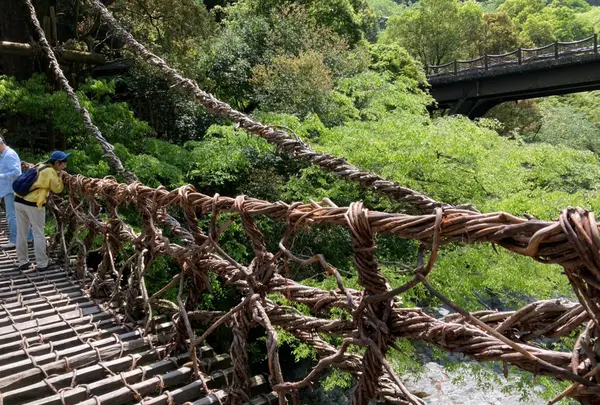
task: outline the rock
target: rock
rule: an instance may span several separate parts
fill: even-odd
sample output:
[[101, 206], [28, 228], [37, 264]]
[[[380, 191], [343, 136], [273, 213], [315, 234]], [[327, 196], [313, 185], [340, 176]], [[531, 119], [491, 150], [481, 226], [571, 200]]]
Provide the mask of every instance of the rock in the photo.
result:
[[427, 405], [543, 405], [547, 402], [537, 397], [522, 402], [519, 393], [504, 393], [503, 389], [512, 384], [500, 374], [499, 377], [501, 382], [507, 384], [494, 386], [495, 379], [483, 382], [486, 386], [478, 384], [477, 378], [468, 372], [448, 371], [443, 366], [433, 362], [424, 364], [424, 371], [418, 376], [408, 376], [404, 377], [405, 384], [410, 391], [427, 394], [421, 397]]
[[450, 314], [450, 312], [447, 308], [441, 307], [440, 308], [436, 308], [436, 312], [442, 317], [446, 316], [446, 315]]

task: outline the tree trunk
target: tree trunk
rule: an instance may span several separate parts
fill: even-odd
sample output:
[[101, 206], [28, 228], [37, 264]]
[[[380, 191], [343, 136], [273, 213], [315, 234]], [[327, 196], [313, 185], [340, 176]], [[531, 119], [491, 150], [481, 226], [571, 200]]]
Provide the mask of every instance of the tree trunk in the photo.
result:
[[[106, 57], [101, 54], [85, 52], [73, 50], [62, 50], [58, 57], [62, 62], [75, 62], [102, 65], [106, 63]], [[21, 56], [26, 56], [32, 59], [35, 55], [35, 48], [27, 43], [18, 43], [0, 40], [0, 54], [9, 54]]]
[[[30, 33], [26, 21], [25, 6], [21, 0], [0, 0], [0, 34], [0, 40], [24, 43], [30, 43]], [[1, 73], [15, 77], [20, 80], [28, 79], [35, 70], [35, 59], [29, 56], [24, 56], [5, 54], [0, 54], [0, 69]], [[43, 16], [48, 15], [49, 7], [55, 0], [33, 0], [38, 16]]]

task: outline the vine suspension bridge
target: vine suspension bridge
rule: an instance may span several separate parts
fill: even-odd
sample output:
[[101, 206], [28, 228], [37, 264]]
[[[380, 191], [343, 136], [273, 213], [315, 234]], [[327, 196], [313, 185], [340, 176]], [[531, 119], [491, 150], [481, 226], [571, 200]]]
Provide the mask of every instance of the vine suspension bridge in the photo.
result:
[[[600, 233], [594, 214], [577, 208], [565, 209], [556, 221], [525, 219], [505, 213], [481, 213], [471, 206], [451, 206], [348, 164], [344, 159], [316, 152], [298, 138], [255, 121], [208, 94], [151, 53], [125, 31], [98, 0], [88, 0], [103, 22], [135, 53], [210, 112], [230, 120], [248, 133], [260, 136], [295, 158], [304, 159], [403, 204], [408, 213], [371, 212], [360, 201], [340, 208], [331, 201], [300, 203], [269, 202], [244, 196], [230, 197], [204, 195], [188, 185], [174, 190], [145, 187], [122, 164], [78, 100], [60, 68], [29, 0], [24, 0], [36, 38], [58, 83], [79, 111], [89, 134], [98, 140], [114, 173], [126, 181], [120, 184], [115, 178], [94, 179], [62, 173], [66, 194], [54, 197], [47, 206], [56, 220], [56, 232], [50, 239], [50, 249], [59, 266], [43, 273], [11, 271], [15, 258], [4, 253], [0, 260], [0, 331], [0, 354], [5, 360], [0, 367], [0, 404], [185, 404], [299, 404], [299, 390], [314, 383], [325, 370], [334, 367], [354, 373], [357, 380], [349, 403], [365, 405], [375, 398], [391, 404], [424, 405], [423, 400], [408, 391], [385, 357], [398, 337], [423, 341], [450, 352], [462, 353], [480, 361], [498, 361], [538, 375], [547, 375], [570, 384], [552, 403], [568, 396], [588, 405], [600, 402], [599, 368], [600, 350]], [[490, 243], [540, 262], [560, 264], [577, 297], [577, 303], [558, 300], [534, 302], [515, 312], [484, 311], [469, 313], [448, 299], [427, 277], [434, 270], [439, 247], [449, 243]], [[351, 237], [360, 291], [346, 287], [339, 271], [326, 261], [326, 252], [307, 258], [294, 253], [294, 238], [311, 226], [345, 228]], [[421, 244], [411, 280], [393, 290], [377, 265], [375, 235], [389, 233]], [[297, 381], [286, 381], [279, 359], [277, 327], [315, 348], [319, 361], [307, 376]], [[227, 312], [198, 310], [198, 303], [208, 288], [210, 273], [239, 292], [240, 301]], [[437, 319], [419, 308], [402, 308], [398, 297], [419, 284], [455, 311]], [[336, 280], [337, 290], [327, 291], [303, 285], [286, 277], [288, 266], [320, 265], [324, 273]], [[220, 242], [221, 235], [235, 223], [240, 224], [255, 257], [244, 263], [235, 261]], [[266, 335], [268, 376], [250, 376], [248, 335], [256, 327]], [[167, 257], [180, 268], [179, 274], [151, 296], [146, 289], [145, 275], [159, 257]], [[219, 326], [228, 326], [234, 336], [228, 355], [216, 355], [204, 342]], [[545, 350], [535, 343], [538, 338], [556, 338], [574, 333], [578, 335], [571, 352]], [[266, 217], [283, 225], [278, 246], [269, 249], [257, 221]], [[274, 295], [310, 308], [310, 316], [276, 302]], [[92, 251], [103, 258], [97, 270], [89, 270], [85, 260]], [[121, 211], [136, 212], [136, 227], [124, 222]], [[346, 312], [344, 319], [329, 319], [332, 307]], [[163, 298], [168, 291], [177, 293], [174, 301]], [[322, 335], [338, 338], [335, 345]], [[195, 334], [203, 324], [203, 334]]]

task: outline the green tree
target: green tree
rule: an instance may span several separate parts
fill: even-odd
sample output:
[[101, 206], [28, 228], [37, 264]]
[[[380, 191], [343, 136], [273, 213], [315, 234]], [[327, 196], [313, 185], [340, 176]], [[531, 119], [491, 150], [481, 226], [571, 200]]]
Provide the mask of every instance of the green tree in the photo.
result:
[[210, 91], [239, 109], [244, 109], [250, 99], [252, 91], [249, 81], [252, 74], [252, 67], [265, 62], [263, 57], [267, 34], [269, 30], [269, 25], [265, 18], [260, 16], [248, 16], [246, 24], [242, 24], [237, 21], [226, 22], [226, 27], [216, 40], [212, 42], [209, 50], [200, 59], [200, 71], [207, 87]]
[[530, 15], [539, 13], [545, 8], [546, 4], [545, 0], [506, 0], [497, 10], [506, 12], [516, 25], [518, 26], [523, 25]]
[[498, 120], [502, 124], [498, 131], [499, 135], [511, 137], [518, 139], [523, 134], [529, 133], [529, 134], [538, 132], [542, 126], [543, 117], [540, 111], [539, 104], [532, 100], [521, 100], [502, 103], [493, 108], [486, 114], [486, 118], [493, 118]]
[[333, 86], [333, 79], [331, 71], [325, 66], [322, 55], [310, 51], [298, 56], [280, 56], [274, 57], [269, 65], [258, 65], [254, 67], [251, 82], [255, 90], [254, 98], [259, 104], [260, 108], [266, 111], [274, 111], [298, 115], [303, 118], [311, 112], [323, 114], [328, 110], [328, 104], [332, 102], [331, 93]]
[[560, 41], [575, 41], [590, 36], [593, 32], [593, 27], [578, 16], [575, 10], [564, 6], [559, 7], [551, 7], [544, 10], [545, 14], [552, 16], [553, 25], [556, 38]]
[[424, 74], [422, 65], [417, 61], [403, 48], [396, 44], [384, 44], [380, 43], [370, 45], [369, 50], [372, 60], [370, 68], [375, 71], [381, 73], [388, 72], [392, 74], [395, 79], [412, 80], [416, 84], [424, 82], [426, 78]]
[[579, 17], [574, 10], [562, 6], [560, 7], [549, 7], [545, 8], [539, 13], [530, 15], [526, 20], [522, 26], [522, 36], [538, 46], [545, 45], [555, 41], [574, 41], [591, 35], [593, 29], [591, 25]]
[[194, 0], [137, 0], [133, 1], [117, 0], [112, 7], [112, 11], [134, 36], [153, 51], [166, 58], [171, 63], [193, 76], [195, 72], [195, 61], [202, 52], [205, 45], [213, 35], [216, 28], [216, 23], [202, 3]]
[[600, 7], [592, 7], [588, 12], [578, 13], [578, 17], [584, 22], [588, 24], [593, 27], [595, 33], [600, 32]]
[[535, 46], [540, 46], [547, 45], [557, 40], [554, 27], [553, 21], [549, 20], [546, 15], [540, 13], [529, 16], [522, 26], [522, 36], [528, 41]]
[[554, 106], [561, 105], [567, 105], [576, 109], [576, 111], [583, 113], [587, 118], [597, 126], [600, 127], [600, 117], [597, 112], [600, 107], [600, 92], [596, 91], [592, 92], [588, 92], [576, 93], [559, 97], [554, 97], [543, 99], [544, 103]]
[[199, 104], [182, 94], [178, 89], [171, 86], [164, 77], [143, 63], [131, 63], [128, 76], [116, 79], [122, 93], [126, 88], [132, 96], [128, 101], [129, 106], [135, 111], [137, 117], [147, 122], [154, 130], [158, 138], [180, 144], [190, 140], [196, 140], [201, 138], [209, 126], [219, 121], [219, 119], [207, 113]]
[[540, 131], [533, 131], [525, 132], [526, 140], [534, 142], [545, 142], [558, 145], [565, 145], [574, 149], [587, 150], [600, 154], [600, 120], [597, 116], [597, 110], [600, 105], [600, 98], [596, 92], [580, 93], [566, 96], [546, 98], [538, 100], [542, 117], [539, 121], [541, 125]]
[[519, 35], [514, 24], [506, 12], [493, 12], [489, 13], [486, 13], [483, 18], [484, 24], [483, 53], [492, 54], [500, 54], [511, 51], [519, 47]]
[[306, 8], [292, 4], [275, 10], [271, 18], [271, 28], [267, 36], [265, 54], [266, 59], [279, 55], [292, 55], [297, 56], [305, 52], [312, 51], [320, 53], [323, 57], [325, 63], [335, 77], [344, 77], [351, 76], [366, 69], [369, 63], [369, 57], [368, 52], [362, 42], [351, 48], [346, 40], [329, 27], [320, 24], [309, 12]]
[[421, 7], [408, 9], [401, 14], [391, 17], [388, 21], [386, 30], [382, 34], [381, 39], [382, 43], [396, 43], [404, 47], [414, 56], [426, 65], [437, 65], [454, 59], [458, 56], [461, 42], [461, 36], [459, 28], [459, 5], [457, 0], [424, 0], [419, 3]]
[[241, 6], [248, 9], [251, 14], [259, 14], [265, 16], [270, 16], [279, 8], [284, 8], [292, 4], [299, 5], [307, 9], [310, 15], [316, 20], [319, 25], [331, 28], [351, 44], [358, 42], [363, 36], [363, 32], [368, 31], [370, 25], [375, 24], [374, 15], [370, 11], [365, 0], [330, 0], [326, 2], [319, 0], [302, 0], [298, 1], [288, 0], [243, 0], [238, 2], [234, 7]]
[[566, 7], [577, 12], [583, 12], [591, 10], [592, 8], [586, 1], [582, 0], [554, 0], [550, 2], [549, 7], [559, 8], [562, 7]]
[[533, 133], [527, 138], [531, 141], [536, 142], [544, 142], [556, 145], [566, 145], [574, 149], [588, 150], [597, 154], [600, 153], [600, 128], [592, 123], [583, 113], [577, 111], [574, 107], [565, 104], [553, 106], [545, 105], [542, 109], [543, 118], [541, 128], [538, 133]]
[[406, 115], [413, 117], [417, 121], [422, 121], [426, 113], [426, 106], [434, 101], [424, 90], [415, 84], [414, 80], [408, 77], [400, 77], [394, 76], [388, 72], [379, 73], [373, 72], [365, 72], [350, 78], [340, 80], [337, 87], [339, 91], [351, 100], [356, 110], [356, 115], [363, 121], [374, 121], [385, 118], [391, 114]]
[[482, 54], [484, 36], [482, 38], [482, 32], [484, 29], [484, 12], [480, 3], [472, 0], [468, 0], [460, 5], [458, 13], [462, 40], [460, 47], [462, 51], [461, 54], [461, 58], [476, 58]]
[[438, 65], [457, 58], [475, 56], [479, 51], [479, 43], [481, 36], [483, 11], [480, 5], [471, 1], [461, 3], [457, 0], [422, 0], [417, 7], [408, 9], [399, 15], [393, 16], [388, 20], [387, 27], [381, 36], [381, 43], [396, 43], [405, 48], [422, 62], [428, 65]]
[[[57, 132], [65, 137], [65, 147], [85, 149], [90, 140], [86, 135], [80, 115], [74, 108], [64, 92], [53, 92], [43, 75], [35, 75], [24, 83], [5, 76], [0, 76], [0, 113], [13, 115], [22, 118], [23, 124], [18, 142], [22, 145], [28, 145], [34, 150], [39, 151], [40, 146], [46, 147], [50, 146], [48, 142], [40, 141], [38, 124], [49, 122]], [[115, 92], [115, 83], [111, 81], [102, 81], [89, 79], [81, 85], [77, 93], [82, 105], [89, 111], [96, 124], [106, 138], [112, 143], [122, 143], [132, 145], [147, 136], [152, 135], [153, 131], [146, 123], [134, 117], [133, 112], [125, 102], [112, 102]]]
[[243, 2], [227, 9], [226, 17], [222, 34], [212, 43], [211, 48], [202, 58], [200, 63], [203, 77], [211, 90], [239, 108], [253, 107], [256, 103], [252, 98], [255, 93], [250, 82], [254, 67], [259, 65], [268, 66], [273, 58], [280, 56], [296, 57], [309, 51], [320, 54], [325, 64], [335, 78], [353, 75], [367, 68], [369, 63], [369, 55], [364, 45], [358, 44], [351, 48], [345, 39], [330, 28], [320, 24], [305, 6], [293, 4], [283, 5], [268, 10], [270, 14], [258, 13], [256, 4]]
[[402, 13], [405, 7], [397, 2], [393, 0], [368, 0], [367, 2], [369, 7], [372, 9], [376, 17], [390, 17]]

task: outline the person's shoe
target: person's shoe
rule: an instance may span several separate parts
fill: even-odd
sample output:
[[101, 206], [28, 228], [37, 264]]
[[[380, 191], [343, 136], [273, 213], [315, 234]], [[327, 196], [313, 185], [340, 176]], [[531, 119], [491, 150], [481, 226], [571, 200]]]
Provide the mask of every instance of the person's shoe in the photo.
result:
[[36, 265], [36, 270], [39, 272], [43, 272], [47, 270], [52, 266], [54, 265], [54, 263], [50, 261], [49, 261], [47, 265], [43, 267], [40, 267]]
[[11, 242], [4, 244], [0, 245], [0, 248], [4, 250], [9, 250], [17, 248], [15, 243], [9, 243]]
[[30, 269], [32, 265], [29, 261], [28, 263], [27, 263], [20, 265], [17, 266], [17, 270], [18, 270], [22, 271]]

